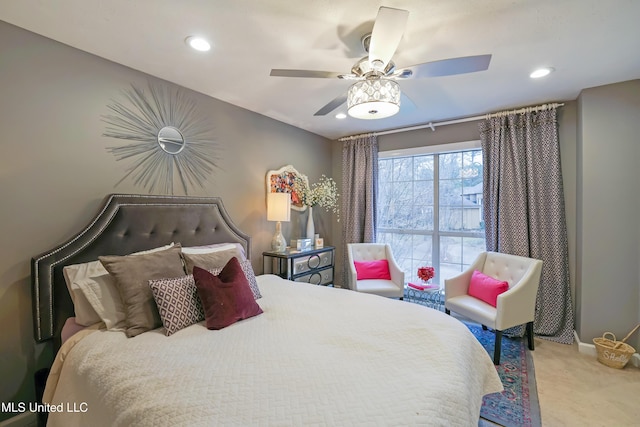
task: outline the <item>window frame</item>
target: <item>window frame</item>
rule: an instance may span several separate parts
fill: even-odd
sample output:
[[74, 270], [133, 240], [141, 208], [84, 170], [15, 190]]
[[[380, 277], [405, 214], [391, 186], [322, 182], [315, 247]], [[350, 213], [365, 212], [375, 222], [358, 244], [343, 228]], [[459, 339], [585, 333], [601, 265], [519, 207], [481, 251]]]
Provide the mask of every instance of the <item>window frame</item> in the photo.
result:
[[[413, 229], [380, 227], [376, 223], [376, 240], [379, 233], [385, 233], [405, 235], [431, 236], [432, 244], [431, 252], [433, 264], [435, 259], [441, 264], [441, 237], [470, 238], [486, 239], [485, 233], [481, 231], [440, 231], [440, 166], [439, 155], [482, 149], [480, 140], [473, 140], [454, 143], [382, 151], [378, 153], [379, 160], [385, 159], [414, 157], [424, 155], [433, 155], [433, 230], [417, 230]], [[433, 280], [437, 283], [443, 283], [441, 276], [442, 268], [436, 268], [435, 276]], [[470, 264], [464, 263], [464, 258], [461, 253], [461, 263], [463, 267]], [[407, 282], [412, 279], [405, 278]]]

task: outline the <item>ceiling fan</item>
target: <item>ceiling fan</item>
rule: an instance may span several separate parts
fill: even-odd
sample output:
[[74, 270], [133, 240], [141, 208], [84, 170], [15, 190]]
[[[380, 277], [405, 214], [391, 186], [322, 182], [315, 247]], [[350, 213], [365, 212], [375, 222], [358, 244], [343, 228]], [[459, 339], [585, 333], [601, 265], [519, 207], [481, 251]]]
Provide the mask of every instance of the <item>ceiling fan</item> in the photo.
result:
[[423, 63], [400, 69], [396, 68], [392, 58], [404, 33], [409, 14], [407, 10], [385, 7], [380, 7], [371, 33], [363, 36], [362, 43], [368, 55], [359, 60], [352, 68], [350, 73], [308, 70], [284, 69], [272, 69], [270, 75], [279, 77], [334, 78], [358, 81], [349, 88], [348, 92], [335, 98], [316, 112], [313, 116], [324, 116], [347, 102], [349, 115], [363, 119], [376, 119], [388, 117], [399, 111], [401, 91], [396, 80], [414, 78], [447, 76], [487, 70], [491, 59], [491, 54], [453, 58]]

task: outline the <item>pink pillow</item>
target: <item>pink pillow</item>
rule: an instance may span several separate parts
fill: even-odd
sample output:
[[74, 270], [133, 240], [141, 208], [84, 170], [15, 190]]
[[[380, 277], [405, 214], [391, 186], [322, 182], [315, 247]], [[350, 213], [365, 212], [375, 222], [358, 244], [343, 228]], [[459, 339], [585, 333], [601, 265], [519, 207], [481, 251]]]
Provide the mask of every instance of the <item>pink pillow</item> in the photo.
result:
[[508, 282], [504, 281], [500, 281], [484, 274], [477, 270], [475, 270], [472, 275], [471, 281], [469, 287], [468, 294], [485, 302], [496, 308], [498, 295], [508, 290], [509, 288]]
[[66, 320], [61, 332], [61, 337], [62, 343], [68, 340], [71, 336], [80, 331], [86, 328], [86, 326], [81, 325], [77, 323], [75, 317], [71, 317]]
[[385, 260], [365, 261], [354, 261], [354, 265], [357, 273], [357, 280], [376, 279], [382, 279], [391, 280], [391, 277], [389, 267], [388, 260], [384, 259]]

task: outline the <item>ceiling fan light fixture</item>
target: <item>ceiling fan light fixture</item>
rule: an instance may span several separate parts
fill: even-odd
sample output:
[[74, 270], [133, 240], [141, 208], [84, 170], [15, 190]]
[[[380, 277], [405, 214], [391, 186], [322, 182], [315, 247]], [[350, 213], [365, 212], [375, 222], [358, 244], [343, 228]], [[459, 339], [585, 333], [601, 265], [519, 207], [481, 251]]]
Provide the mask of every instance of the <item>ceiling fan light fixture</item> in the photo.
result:
[[399, 85], [393, 80], [382, 78], [374, 78], [357, 82], [349, 88], [347, 98], [348, 114], [354, 118], [365, 119], [381, 119], [395, 115], [400, 110], [400, 97], [401, 93]]

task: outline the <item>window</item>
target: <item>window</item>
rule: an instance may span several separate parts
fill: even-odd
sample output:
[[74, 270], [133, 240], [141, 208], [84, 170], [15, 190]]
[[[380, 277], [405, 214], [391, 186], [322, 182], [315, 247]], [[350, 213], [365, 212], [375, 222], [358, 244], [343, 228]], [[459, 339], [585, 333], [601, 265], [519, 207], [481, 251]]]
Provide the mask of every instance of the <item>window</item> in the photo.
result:
[[461, 272], [473, 262], [479, 253], [485, 250], [484, 224], [482, 218], [483, 203], [482, 196], [483, 162], [478, 140], [455, 145], [455, 151], [451, 151], [451, 145], [380, 154], [379, 163], [377, 229], [377, 241], [390, 244], [397, 262], [403, 270], [407, 281], [417, 280], [417, 267], [431, 264], [436, 270], [435, 282], [440, 282]]

